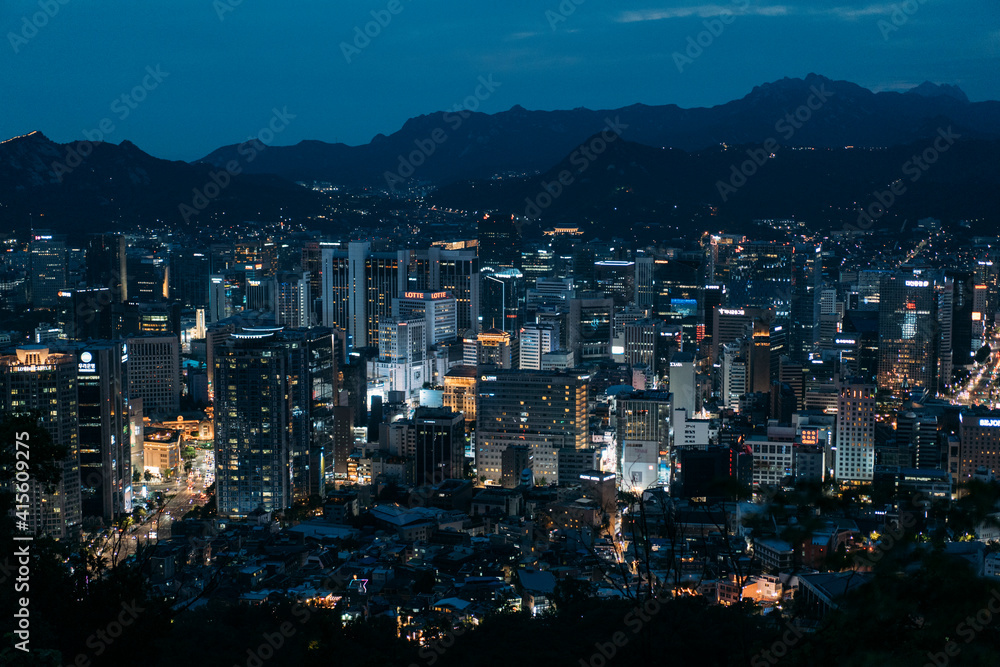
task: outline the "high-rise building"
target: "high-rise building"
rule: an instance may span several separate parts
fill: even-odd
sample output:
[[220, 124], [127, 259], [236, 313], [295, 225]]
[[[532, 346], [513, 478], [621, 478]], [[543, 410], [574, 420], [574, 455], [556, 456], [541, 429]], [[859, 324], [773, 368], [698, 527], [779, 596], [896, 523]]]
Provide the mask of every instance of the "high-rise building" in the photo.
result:
[[950, 462], [949, 469], [956, 477], [956, 482], [968, 482], [978, 471], [988, 476], [1000, 476], [1000, 411], [979, 408], [963, 410], [960, 414], [959, 427], [959, 444], [957, 452], [950, 453]]
[[[489, 268], [494, 270], [519, 268], [518, 263], [520, 258], [521, 236], [514, 224], [512, 216], [498, 215], [486, 215], [478, 224], [479, 259], [481, 268]], [[489, 322], [484, 319], [484, 323], [489, 326]]]
[[29, 244], [30, 262], [30, 301], [34, 308], [56, 309], [58, 303], [58, 293], [67, 286], [67, 250], [63, 237], [47, 232], [35, 231]]
[[99, 517], [108, 525], [118, 518], [132, 511], [132, 479], [130, 425], [126, 373], [128, 358], [125, 344], [118, 341], [82, 343], [76, 346], [78, 379], [79, 451], [82, 504], [82, 516], [87, 517]]
[[58, 291], [58, 325], [62, 331], [62, 338], [73, 341], [108, 339], [112, 338], [112, 306], [114, 297], [111, 289], [103, 286], [94, 288], [66, 289]]
[[622, 490], [641, 491], [660, 481], [668, 482], [666, 470], [671, 457], [670, 443], [673, 399], [670, 392], [654, 391], [641, 391], [620, 396], [615, 401], [615, 420], [618, 449], [618, 474]]
[[593, 291], [602, 292], [613, 298], [617, 307], [622, 307], [633, 302], [636, 295], [636, 276], [637, 272], [635, 262], [623, 260], [606, 260], [594, 262], [593, 270]]
[[428, 346], [433, 346], [439, 343], [451, 341], [457, 338], [458, 333], [457, 318], [457, 301], [449, 292], [422, 292], [406, 292], [393, 302], [393, 317], [406, 320], [417, 319], [424, 319]]
[[884, 277], [881, 284], [879, 311], [879, 351], [878, 386], [898, 396], [902, 394], [904, 384], [911, 388], [920, 387], [934, 393], [946, 391], [951, 382], [952, 364], [952, 326], [953, 280], [939, 272], [909, 268]]
[[794, 261], [794, 245], [750, 242], [740, 244], [729, 261], [729, 274], [727, 284], [730, 306], [736, 308], [773, 308], [776, 322], [780, 324], [788, 324], [790, 320], [793, 289]]
[[793, 281], [791, 289], [791, 316], [788, 323], [789, 331], [789, 354], [793, 360], [801, 361], [805, 359], [818, 339], [816, 329], [820, 312], [820, 289], [822, 282], [822, 244], [803, 243], [795, 245], [793, 256]]
[[511, 268], [493, 269], [485, 266], [481, 274], [481, 284], [480, 288], [481, 324], [482, 328], [494, 328], [515, 334], [525, 320], [525, 285], [523, 275], [519, 270]]
[[179, 338], [172, 336], [144, 336], [128, 338], [125, 353], [129, 355], [128, 392], [128, 399], [142, 398], [145, 414], [172, 418], [178, 415], [181, 389], [180, 376]]
[[337, 371], [330, 329], [316, 329], [283, 331], [279, 328], [251, 327], [230, 336], [217, 350], [215, 358], [215, 439], [219, 514], [228, 517], [244, 517], [259, 508], [269, 511], [289, 507], [294, 499], [323, 494], [327, 469], [334, 445], [336, 386]]
[[414, 482], [419, 485], [438, 484], [448, 479], [464, 479], [465, 435], [464, 419], [462, 414], [446, 408], [433, 408], [421, 407], [416, 410], [413, 419], [415, 441], [414, 446]]
[[[477, 386], [477, 403], [476, 456], [478, 473], [499, 484], [501, 477], [500, 458], [504, 449], [512, 444], [531, 447], [535, 479], [559, 480], [557, 449], [588, 449], [587, 400], [589, 376], [572, 373], [556, 373], [540, 371], [481, 370]], [[495, 468], [495, 474], [485, 471], [485, 467]], [[488, 467], [484, 461], [494, 461]]]
[[68, 449], [68, 455], [61, 463], [61, 478], [51, 494], [38, 483], [30, 483], [28, 527], [31, 531], [60, 539], [74, 539], [77, 535], [82, 523], [78, 424], [77, 361], [75, 355], [51, 353], [48, 347], [43, 345], [28, 345], [16, 349], [16, 354], [0, 356], [0, 407], [5, 412], [18, 415], [37, 410], [41, 416], [41, 424], [49, 433], [54, 443]]
[[720, 362], [722, 377], [722, 399], [727, 408], [739, 410], [740, 397], [748, 392], [748, 382], [747, 363], [742, 351], [742, 346], [738, 343], [730, 343], [722, 346], [722, 354]]
[[843, 385], [840, 390], [837, 405], [835, 476], [840, 483], [854, 483], [869, 482], [873, 480], [874, 465], [875, 397], [876, 387], [859, 381], [852, 381]]
[[515, 359], [519, 359], [514, 354], [512, 338], [509, 333], [493, 329], [486, 329], [477, 334], [474, 340], [466, 341], [465, 348], [465, 364], [470, 365], [479, 365], [492, 366], [504, 369], [511, 369]]
[[614, 299], [590, 295], [585, 297], [570, 299], [569, 304], [567, 348], [573, 351], [578, 362], [605, 358], [610, 356], [613, 337]]
[[443, 406], [464, 414], [467, 429], [471, 429], [476, 421], [476, 388], [478, 376], [476, 366], [458, 365], [451, 368], [444, 377], [444, 383]]
[[311, 280], [308, 272], [282, 272], [277, 274], [272, 283], [273, 287], [273, 293], [272, 302], [277, 325], [292, 328], [307, 328], [312, 325], [311, 318], [312, 313], [311, 302]]
[[424, 383], [428, 381], [427, 364], [427, 341], [426, 322], [424, 318], [398, 319], [389, 317], [382, 319], [379, 329], [379, 359], [374, 365], [376, 374], [380, 377], [388, 377], [390, 390], [404, 392], [408, 398], [416, 397]]
[[558, 328], [552, 325], [544, 324], [528, 324], [520, 329], [520, 345], [519, 368], [523, 370], [541, 370], [541, 362], [542, 356], [558, 348], [559, 334]]
[[678, 408], [686, 409], [688, 418], [692, 418], [697, 409], [696, 401], [697, 395], [697, 384], [694, 355], [689, 352], [677, 352], [670, 363], [669, 380], [669, 390], [673, 397], [673, 405]]
[[114, 234], [93, 234], [88, 237], [86, 256], [86, 283], [91, 288], [108, 288], [112, 301], [121, 302], [128, 299], [127, 286], [126, 238], [122, 235]]
[[211, 259], [207, 252], [181, 249], [172, 254], [170, 260], [170, 277], [169, 288], [170, 298], [179, 302], [189, 308], [207, 308], [209, 304], [209, 290], [211, 270]]

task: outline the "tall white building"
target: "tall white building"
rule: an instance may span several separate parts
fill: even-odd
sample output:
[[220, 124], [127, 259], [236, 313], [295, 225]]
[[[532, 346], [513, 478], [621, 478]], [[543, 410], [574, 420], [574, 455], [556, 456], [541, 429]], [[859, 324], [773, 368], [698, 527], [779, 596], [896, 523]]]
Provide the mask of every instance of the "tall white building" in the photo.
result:
[[290, 328], [307, 328], [311, 326], [311, 304], [310, 273], [306, 272], [280, 273], [273, 282], [273, 292], [272, 303], [278, 325]]
[[840, 483], [870, 482], [873, 478], [874, 462], [875, 386], [858, 382], [846, 384], [841, 388], [838, 399], [838, 408], [835, 439], [836, 443], [835, 476]]
[[426, 371], [427, 345], [426, 325], [424, 318], [404, 319], [389, 319], [381, 321], [379, 329], [379, 360], [373, 363], [376, 376], [389, 378], [389, 390], [406, 392], [407, 397], [415, 397], [429, 377]]
[[542, 357], [558, 347], [559, 333], [558, 329], [552, 325], [544, 324], [526, 324], [520, 331], [520, 345], [519, 368], [523, 370], [541, 370]]
[[393, 317], [404, 320], [417, 319], [424, 319], [428, 346], [456, 339], [458, 334], [457, 319], [457, 300], [448, 292], [412, 292], [407, 292], [393, 301]]

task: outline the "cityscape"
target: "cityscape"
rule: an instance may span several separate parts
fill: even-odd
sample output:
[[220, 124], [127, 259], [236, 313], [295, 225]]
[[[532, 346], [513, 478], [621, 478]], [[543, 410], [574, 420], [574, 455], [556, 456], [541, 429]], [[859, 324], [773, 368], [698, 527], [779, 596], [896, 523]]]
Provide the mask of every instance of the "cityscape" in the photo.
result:
[[[269, 26], [297, 52], [285, 18], [235, 0], [181, 2], [175, 18], [161, 5], [108, 19], [167, 50], [127, 76], [116, 58], [103, 77], [131, 82], [98, 120], [71, 108], [39, 113], [35, 101], [17, 101], [0, 142], [0, 480], [2, 665], [530, 665], [601, 667], [635, 661], [700, 666], [1000, 665], [1000, 113], [996, 32], [927, 3], [810, 8], [734, 1], [731, 5], [598, 7], [582, 0], [473, 16], [448, 0], [449, 20], [484, 37], [476, 47], [457, 34], [433, 45], [439, 18], [403, 0], [319, 10], [314, 19], [354, 15], [324, 38], [324, 58], [267, 85], [286, 94], [322, 68], [365, 68], [361, 84], [343, 74], [344, 92], [392, 84], [398, 69], [459, 94], [450, 105], [413, 91], [401, 117], [382, 91], [347, 110], [331, 103], [328, 120], [348, 143], [308, 114], [330, 91], [242, 110], [218, 124], [205, 97], [197, 131], [141, 119], [186, 109], [184, 49], [146, 31], [152, 19], [243, 35]], [[11, 73], [0, 77], [27, 98], [41, 85], [36, 57], [92, 11], [69, 2], [19, 2], [10, 23]], [[807, 35], [863, 29], [877, 63], [817, 47], [794, 59], [781, 43], [759, 46], [781, 76], [722, 75], [740, 56], [730, 50], [774, 21]], [[607, 41], [631, 64], [657, 62], [659, 84], [612, 83], [601, 47], [575, 45], [576, 31]], [[914, 44], [944, 60], [961, 47], [965, 72], [935, 64], [911, 82]], [[539, 67], [593, 73], [600, 95], [580, 81], [536, 81]], [[50, 81], [85, 108], [107, 103], [66, 80]], [[454, 58], [490, 64], [471, 79], [458, 61], [450, 88], [440, 80]], [[150, 47], [106, 37], [138, 64]], [[822, 64], [859, 82], [802, 73]], [[318, 26], [298, 24], [291, 33], [319, 44]], [[392, 40], [425, 44], [401, 57]], [[86, 34], [83, 64], [102, 37]], [[390, 133], [362, 139], [374, 120]], [[530, 22], [530, 31], [510, 33], [513, 20]], [[232, 45], [233, 62], [251, 47]]]

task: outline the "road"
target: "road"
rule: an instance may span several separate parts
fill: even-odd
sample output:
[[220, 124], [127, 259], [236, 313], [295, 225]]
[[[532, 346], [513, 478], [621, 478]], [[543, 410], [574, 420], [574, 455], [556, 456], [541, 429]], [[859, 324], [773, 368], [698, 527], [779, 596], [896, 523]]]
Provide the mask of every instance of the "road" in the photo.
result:
[[[161, 484], [147, 484], [147, 490], [150, 495], [158, 491], [166, 494], [173, 494], [160, 511], [152, 513], [141, 523], [130, 528], [117, 556], [119, 562], [132, 555], [139, 544], [154, 544], [160, 540], [171, 538], [172, 521], [180, 518], [196, 506], [203, 506], [208, 499], [200, 496], [214, 480], [214, 456], [212, 450], [199, 450], [191, 470], [190, 477], [186, 475], [174, 482]], [[109, 539], [98, 552], [110, 566], [114, 554], [103, 550], [112, 548]]]
[[[996, 383], [1000, 381], [1000, 354], [993, 353], [986, 363], [976, 369], [965, 384], [954, 392], [953, 403], [969, 406], [976, 404], [985, 404], [993, 408], [1000, 407], [1000, 389]], [[1000, 331], [989, 340], [990, 347], [996, 350], [1000, 347]]]

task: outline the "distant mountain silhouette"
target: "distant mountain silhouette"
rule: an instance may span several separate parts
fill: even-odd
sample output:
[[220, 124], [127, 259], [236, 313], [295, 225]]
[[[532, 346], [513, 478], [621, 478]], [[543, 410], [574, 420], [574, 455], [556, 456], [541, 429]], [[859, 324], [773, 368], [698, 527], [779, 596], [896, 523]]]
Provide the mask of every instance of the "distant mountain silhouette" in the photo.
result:
[[128, 141], [119, 144], [80, 142], [69, 144], [56, 144], [38, 131], [0, 143], [0, 229], [22, 229], [30, 225], [63, 231], [81, 231], [88, 228], [113, 229], [119, 224], [127, 225], [169, 223], [209, 224], [224, 211], [228, 221], [259, 220], [277, 220], [281, 214], [291, 216], [315, 213], [319, 208], [319, 197], [311, 191], [272, 175], [235, 175], [224, 188], [228, 174], [209, 165], [163, 160], [150, 156]]
[[[535, 219], [535, 231], [556, 222], [571, 222], [603, 236], [641, 235], [648, 226], [672, 226], [678, 230], [734, 228], [758, 219], [798, 219], [818, 230], [843, 228], [847, 224], [858, 225], [860, 210], [877, 202], [876, 194], [886, 191], [894, 180], [906, 187], [887, 210], [861, 228], [900, 228], [903, 221], [931, 217], [952, 223], [968, 221], [972, 232], [995, 235], [1000, 219], [1000, 141], [957, 140], [923, 171], [911, 160], [933, 145], [932, 139], [883, 149], [810, 149], [779, 147], [770, 155], [758, 144], [712, 148], [693, 153], [675, 149], [663, 149], [617, 140], [589, 162], [576, 150], [542, 175], [513, 179], [497, 179], [451, 184], [429, 195], [430, 202], [444, 207], [481, 211], [497, 211]], [[760, 166], [749, 162], [753, 156], [769, 156]], [[746, 181], [733, 174], [742, 170]]]
[[[382, 187], [420, 182], [437, 185], [504, 174], [524, 174], [548, 169], [588, 137], [604, 129], [608, 120], [621, 122], [623, 137], [628, 141], [649, 146], [698, 151], [722, 144], [762, 143], [772, 137], [789, 146], [838, 147], [848, 146], [881, 147], [909, 143], [934, 135], [938, 128], [951, 125], [965, 138], [1000, 139], [1000, 101], [970, 103], [959, 88], [925, 83], [906, 93], [886, 92], [874, 93], [855, 84], [811, 74], [803, 79], [789, 78], [758, 86], [743, 98], [711, 108], [683, 109], [675, 105], [649, 106], [639, 104], [612, 110], [529, 111], [519, 106], [498, 114], [444, 112], [412, 118], [391, 136], [378, 135], [369, 144], [357, 146], [310, 141], [287, 147], [272, 147], [248, 168], [252, 173], [272, 173], [297, 181], [327, 181], [338, 185]], [[219, 148], [200, 161], [219, 166], [239, 157], [236, 145]]]

